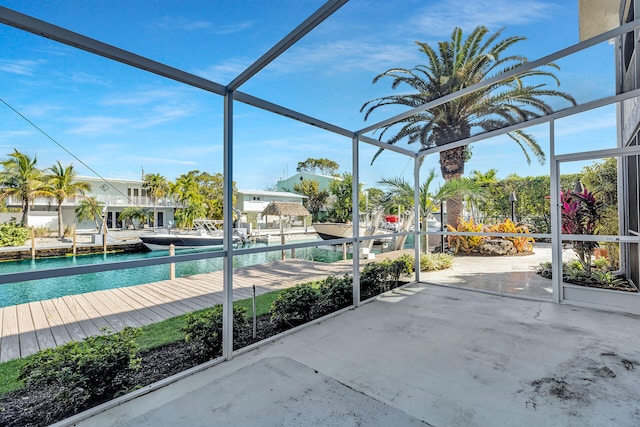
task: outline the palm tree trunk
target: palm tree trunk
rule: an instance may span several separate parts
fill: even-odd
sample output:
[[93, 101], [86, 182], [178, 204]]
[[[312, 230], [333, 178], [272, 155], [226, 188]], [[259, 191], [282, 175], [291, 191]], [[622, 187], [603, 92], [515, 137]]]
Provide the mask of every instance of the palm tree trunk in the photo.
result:
[[29, 200], [24, 200], [23, 203], [22, 217], [21, 221], [24, 226], [28, 228], [28, 219], [30, 208]]
[[58, 203], [58, 236], [61, 240], [64, 236], [64, 229], [62, 213], [62, 202]]
[[[466, 148], [465, 146], [442, 151], [440, 153], [440, 162], [442, 177], [447, 181], [460, 178], [464, 172], [464, 167], [466, 159]], [[457, 195], [446, 200], [447, 214], [447, 223], [456, 228], [463, 213], [463, 209], [462, 196]]]

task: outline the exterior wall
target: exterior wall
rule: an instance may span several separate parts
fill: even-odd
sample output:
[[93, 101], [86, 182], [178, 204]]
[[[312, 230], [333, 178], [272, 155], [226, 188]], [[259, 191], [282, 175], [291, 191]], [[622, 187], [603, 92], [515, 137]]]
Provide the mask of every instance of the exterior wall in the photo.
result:
[[313, 174], [305, 172], [299, 172], [284, 180], [279, 180], [277, 183], [277, 187], [278, 191], [293, 191], [294, 186], [305, 180], [313, 180], [318, 181], [320, 191], [326, 190], [328, 191], [330, 183], [335, 180], [341, 180], [341, 178], [330, 176], [321, 175]]
[[[274, 192], [258, 190], [239, 190], [236, 206], [245, 216], [245, 222], [249, 216], [254, 217], [256, 222], [252, 224], [258, 228], [267, 228], [266, 219], [262, 215], [262, 211], [272, 202], [293, 202], [301, 204], [306, 197], [295, 193], [285, 192]], [[276, 217], [271, 217], [272, 227], [280, 226], [274, 221]], [[301, 224], [304, 223], [304, 219], [298, 219]]]
[[[85, 181], [91, 184], [91, 189], [85, 197], [95, 197], [100, 202], [107, 206], [108, 228], [122, 228], [122, 223], [116, 219], [124, 208], [135, 206], [144, 208], [153, 209], [153, 204], [143, 188], [143, 180], [106, 179], [107, 183], [98, 178], [78, 176], [78, 181]], [[29, 220], [29, 224], [37, 227], [44, 226], [57, 231], [57, 202], [42, 198], [38, 198], [34, 201]], [[75, 223], [78, 229], [95, 229], [95, 221], [79, 221], [76, 216], [75, 211], [83, 197], [76, 196], [66, 199], [62, 205], [64, 225], [68, 226]], [[157, 216], [162, 218], [162, 222], [159, 226], [167, 226], [170, 221], [174, 221], [174, 211], [176, 206], [172, 199], [165, 198], [156, 201]], [[7, 207], [21, 207], [21, 201], [15, 198], [7, 198]], [[52, 216], [54, 221], [45, 220], [45, 216]]]

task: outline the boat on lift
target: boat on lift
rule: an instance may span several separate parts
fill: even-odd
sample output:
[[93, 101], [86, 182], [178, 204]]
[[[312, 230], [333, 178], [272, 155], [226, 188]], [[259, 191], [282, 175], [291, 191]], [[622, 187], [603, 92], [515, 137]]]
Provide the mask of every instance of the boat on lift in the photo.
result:
[[[223, 224], [221, 220], [196, 219], [194, 222], [194, 229], [186, 232], [149, 233], [141, 234], [139, 237], [147, 248], [151, 250], [167, 250], [170, 245], [174, 245], [177, 248], [192, 248], [221, 247], [224, 242], [223, 230], [218, 227]], [[248, 237], [246, 229], [240, 228], [234, 228], [233, 233], [233, 245], [241, 244], [247, 241]]]

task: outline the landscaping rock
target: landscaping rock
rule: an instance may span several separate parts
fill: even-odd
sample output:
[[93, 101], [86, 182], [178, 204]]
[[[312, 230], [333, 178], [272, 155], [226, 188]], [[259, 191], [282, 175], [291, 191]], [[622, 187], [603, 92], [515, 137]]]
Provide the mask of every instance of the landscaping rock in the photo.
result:
[[497, 256], [508, 255], [516, 255], [517, 251], [512, 242], [507, 240], [501, 239], [488, 239], [483, 242], [480, 246], [478, 250], [480, 254], [485, 255], [493, 255]]

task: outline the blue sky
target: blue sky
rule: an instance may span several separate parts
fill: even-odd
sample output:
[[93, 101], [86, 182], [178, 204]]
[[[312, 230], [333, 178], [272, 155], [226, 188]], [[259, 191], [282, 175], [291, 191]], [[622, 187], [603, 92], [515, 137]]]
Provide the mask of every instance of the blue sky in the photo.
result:
[[[222, 172], [222, 98], [8, 27], [0, 26], [0, 96], [102, 177], [139, 178], [142, 172], [160, 173], [170, 179], [195, 169], [212, 173]], [[376, 112], [367, 123], [358, 109], [369, 99], [394, 93], [387, 82], [370, 83], [376, 75], [394, 66], [410, 68], [424, 62], [414, 42], [434, 43], [448, 38], [456, 25], [468, 32], [481, 23], [493, 31], [505, 27], [502, 34], [528, 37], [511, 51], [533, 60], [578, 42], [577, 4], [576, 0], [519, 2], [502, 0], [464, 2], [403, 0], [393, 1], [352, 0], [242, 87], [242, 91], [354, 131], [401, 111], [396, 109]], [[89, 2], [78, 0], [1, 0], [0, 4], [133, 52], [210, 79], [225, 85], [324, 3], [316, 0], [190, 1], [129, 1]], [[236, 103], [234, 180], [241, 189], [264, 189], [294, 171], [298, 162], [310, 157], [326, 157], [339, 162], [342, 171], [351, 171], [350, 140], [319, 129]], [[581, 102], [613, 94], [613, 46], [605, 43], [569, 60], [559, 61], [561, 89], [574, 95]], [[37, 156], [41, 168], [58, 161], [73, 163], [82, 175], [94, 175], [91, 171], [5, 106], [0, 103], [0, 156], [16, 149]], [[615, 109], [608, 108], [556, 123], [558, 152], [615, 146]], [[547, 174], [549, 165], [527, 164], [519, 148], [504, 136], [476, 146], [466, 171], [496, 168], [502, 177], [515, 172], [521, 176]], [[406, 157], [386, 151], [371, 167], [368, 163], [376, 149], [362, 144], [361, 179], [372, 187], [381, 177], [410, 176], [412, 169]], [[544, 125], [528, 129], [548, 152], [548, 130]], [[423, 168], [438, 168], [436, 155], [426, 159]], [[569, 165], [567, 172], [578, 170], [583, 164]]]

